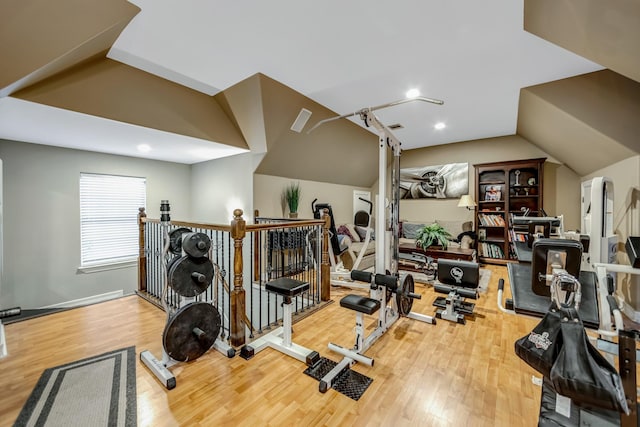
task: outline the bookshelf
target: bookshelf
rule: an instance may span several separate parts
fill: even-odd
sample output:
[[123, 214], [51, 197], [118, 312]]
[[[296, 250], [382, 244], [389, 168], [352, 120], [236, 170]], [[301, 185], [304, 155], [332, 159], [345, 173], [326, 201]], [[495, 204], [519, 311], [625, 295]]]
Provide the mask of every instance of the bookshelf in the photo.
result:
[[510, 228], [509, 219], [511, 214], [522, 215], [527, 212], [529, 216], [537, 216], [543, 208], [543, 170], [545, 158], [531, 159], [478, 164], [474, 165], [476, 176], [476, 199], [478, 203], [478, 210], [475, 220], [475, 228], [478, 235], [478, 257], [481, 262], [499, 264], [504, 264], [517, 259], [512, 241], [520, 240], [524, 237], [521, 230]]

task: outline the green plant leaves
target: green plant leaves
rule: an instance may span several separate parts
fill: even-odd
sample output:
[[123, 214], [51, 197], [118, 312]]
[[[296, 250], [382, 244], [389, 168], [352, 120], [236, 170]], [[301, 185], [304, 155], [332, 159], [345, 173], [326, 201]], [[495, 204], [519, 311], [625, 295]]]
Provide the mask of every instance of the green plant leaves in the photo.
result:
[[416, 245], [425, 249], [433, 245], [441, 245], [445, 249], [447, 249], [451, 234], [439, 224], [433, 223], [435, 224], [427, 225], [417, 231], [416, 240]]
[[298, 183], [291, 183], [285, 188], [283, 196], [289, 208], [290, 212], [295, 213], [298, 211], [298, 207], [301, 196], [301, 191]]

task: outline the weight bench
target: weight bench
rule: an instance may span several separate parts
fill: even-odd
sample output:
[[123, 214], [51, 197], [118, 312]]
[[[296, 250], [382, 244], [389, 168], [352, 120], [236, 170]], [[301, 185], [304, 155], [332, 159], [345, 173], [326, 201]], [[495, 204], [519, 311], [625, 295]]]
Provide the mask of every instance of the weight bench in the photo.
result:
[[472, 315], [475, 307], [474, 303], [466, 302], [465, 298], [476, 300], [479, 297], [477, 289], [479, 285], [479, 266], [476, 262], [441, 259], [438, 262], [438, 282], [433, 285], [436, 292], [447, 294], [447, 297], [437, 297], [433, 304], [434, 306], [439, 307], [436, 312], [436, 317], [446, 320], [462, 324], [466, 323], [465, 315]]
[[280, 277], [265, 284], [265, 289], [283, 297], [283, 326], [253, 341], [249, 344], [242, 347], [240, 354], [244, 359], [248, 360], [256, 354], [266, 348], [270, 347], [299, 360], [310, 366], [320, 360], [319, 353], [308, 349], [292, 342], [292, 299], [309, 290], [309, 283], [286, 277]]
[[504, 306], [502, 300], [504, 285], [504, 280], [500, 281], [498, 291], [498, 306], [502, 311], [542, 318], [547, 312], [551, 302], [549, 286], [543, 276], [548, 273], [548, 264], [554, 262], [555, 257], [564, 264], [564, 269], [572, 276], [577, 278], [581, 285], [581, 302], [578, 309], [578, 313], [585, 326], [592, 329], [598, 329], [600, 324], [598, 293], [598, 285], [596, 274], [590, 271], [580, 271], [582, 252], [582, 245], [579, 241], [561, 239], [543, 238], [535, 241], [532, 246], [532, 263], [509, 263], [507, 267], [512, 297]]

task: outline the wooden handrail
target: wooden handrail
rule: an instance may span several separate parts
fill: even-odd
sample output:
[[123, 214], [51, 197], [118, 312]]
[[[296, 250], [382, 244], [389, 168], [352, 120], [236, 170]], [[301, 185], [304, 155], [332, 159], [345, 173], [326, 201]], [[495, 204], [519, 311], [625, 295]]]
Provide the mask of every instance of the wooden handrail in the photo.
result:
[[[231, 232], [231, 226], [222, 224], [204, 223], [197, 222], [175, 221], [171, 220], [171, 224], [178, 227], [197, 228], [201, 228], [222, 231]], [[158, 219], [145, 218], [141, 219], [145, 223], [158, 223], [161, 221]]]
[[[229, 331], [229, 342], [234, 347], [242, 347], [246, 342], [246, 327], [253, 328], [246, 314], [246, 292], [244, 288], [244, 278], [243, 245], [247, 232], [253, 232], [256, 239], [261, 231], [278, 230], [285, 228], [310, 227], [322, 226], [320, 274], [320, 300], [325, 301], [330, 300], [330, 283], [329, 240], [330, 217], [326, 209], [321, 219], [285, 220], [281, 222], [256, 224], [246, 224], [241, 208], [233, 211], [234, 218], [229, 225], [183, 221], [171, 221], [172, 226], [179, 227], [196, 228], [227, 232], [233, 240], [233, 286], [229, 293], [230, 298]], [[138, 218], [139, 234], [139, 245], [138, 291], [144, 293], [148, 291], [147, 276], [147, 258], [145, 248], [145, 229], [147, 223], [154, 224], [159, 224], [161, 220], [148, 218], [144, 208], [139, 208]], [[254, 265], [254, 269], [259, 273], [259, 265]], [[256, 210], [254, 219], [259, 215]], [[253, 242], [257, 248], [257, 240]]]
[[322, 301], [330, 301], [330, 281], [331, 267], [329, 257], [329, 238], [331, 219], [329, 213], [329, 209], [323, 209], [322, 218], [324, 220], [322, 238], [321, 276], [321, 285], [320, 296]]
[[147, 290], [146, 264], [145, 241], [145, 227], [146, 213], [144, 207], [140, 207], [138, 215], [139, 239], [139, 246], [138, 269], [138, 291], [143, 292]]
[[246, 221], [242, 218], [243, 212], [240, 208], [233, 211], [234, 218], [231, 222], [231, 236], [234, 241], [234, 287], [231, 292], [230, 335], [230, 342], [232, 346], [237, 347], [244, 345], [246, 341], [244, 324], [245, 304], [245, 291], [243, 287], [243, 261], [242, 254], [243, 242], [246, 232]]

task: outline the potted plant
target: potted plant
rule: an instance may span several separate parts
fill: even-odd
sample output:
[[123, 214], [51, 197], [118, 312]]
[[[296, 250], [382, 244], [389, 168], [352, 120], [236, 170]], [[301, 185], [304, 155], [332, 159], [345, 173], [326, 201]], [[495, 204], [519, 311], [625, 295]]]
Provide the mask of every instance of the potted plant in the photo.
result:
[[298, 183], [290, 183], [285, 189], [283, 193], [283, 197], [288, 207], [290, 212], [289, 216], [292, 218], [297, 218], [299, 202], [301, 197], [301, 191]]
[[450, 233], [440, 225], [436, 223], [430, 225], [426, 225], [417, 232], [416, 237], [416, 246], [425, 249], [433, 245], [439, 245], [446, 250], [448, 246], [449, 239], [452, 237]]

